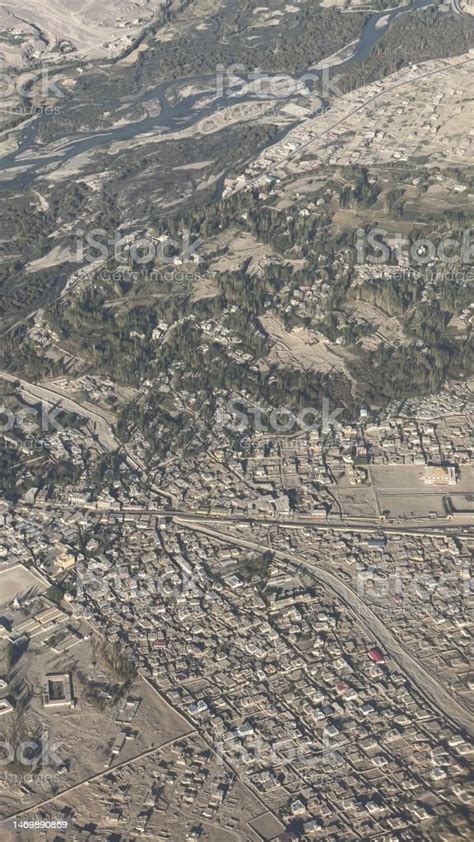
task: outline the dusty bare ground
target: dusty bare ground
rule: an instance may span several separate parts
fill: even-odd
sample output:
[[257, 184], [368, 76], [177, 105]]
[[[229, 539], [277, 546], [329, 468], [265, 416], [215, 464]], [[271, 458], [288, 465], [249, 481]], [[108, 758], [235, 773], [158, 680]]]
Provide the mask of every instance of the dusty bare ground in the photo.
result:
[[223, 252], [211, 261], [210, 268], [213, 272], [237, 271], [250, 257], [251, 259], [247, 269], [248, 274], [262, 275], [266, 267], [277, 262], [282, 262], [297, 269], [305, 265], [305, 260], [282, 260], [281, 256], [269, 244], [263, 243], [256, 239], [252, 233], [239, 231], [231, 227], [212, 240], [212, 252], [219, 251]]
[[319, 341], [315, 334], [308, 330], [300, 328], [287, 332], [277, 318], [270, 316], [265, 316], [260, 319], [262, 325], [274, 342], [268, 360], [298, 368], [326, 373], [333, 371], [341, 372], [350, 379], [350, 374], [345, 362], [341, 357], [339, 348], [337, 353], [330, 346], [328, 342]]
[[368, 322], [373, 330], [373, 334], [369, 336], [363, 337], [360, 343], [362, 347], [366, 348], [375, 347], [381, 340], [389, 345], [397, 345], [408, 341], [404, 333], [399, 320], [395, 317], [391, 317], [379, 308], [367, 302], [352, 299], [347, 301], [345, 309], [350, 313]]
[[68, 41], [85, 58], [117, 55], [129, 44], [160, 9], [163, 0], [86, 0], [10, 0], [0, 4], [0, 29], [12, 35], [24, 35], [19, 43], [2, 44], [2, 51], [8, 64], [19, 66], [23, 64], [29, 54], [33, 57], [54, 51], [61, 41]]

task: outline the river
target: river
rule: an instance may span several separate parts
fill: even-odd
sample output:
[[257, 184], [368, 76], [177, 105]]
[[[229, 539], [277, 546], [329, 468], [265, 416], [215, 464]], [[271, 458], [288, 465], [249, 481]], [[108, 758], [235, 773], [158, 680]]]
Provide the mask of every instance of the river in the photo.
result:
[[[236, 101], [243, 102], [256, 98], [251, 94], [239, 95], [237, 90], [231, 97], [227, 94], [214, 98], [212, 102], [199, 108], [195, 108], [196, 103], [206, 95], [202, 92], [187, 96], [172, 106], [168, 101], [165, 93], [170, 86], [191, 85], [201, 85], [216, 79], [215, 74], [196, 77], [186, 77], [165, 81], [143, 95], [135, 104], [142, 104], [155, 100], [159, 102], [160, 114], [106, 130], [75, 134], [73, 138], [53, 151], [48, 151], [37, 140], [41, 127], [55, 115], [42, 114], [32, 120], [23, 130], [17, 149], [0, 159], [0, 172], [11, 175], [0, 181], [0, 192], [13, 191], [27, 188], [50, 168], [61, 165], [83, 153], [107, 147], [111, 142], [132, 140], [148, 133], [166, 134], [184, 129], [210, 118], [217, 110], [235, 105]], [[336, 59], [334, 64], [328, 64], [325, 72], [330, 74], [333, 69], [339, 72], [350, 64], [359, 63], [368, 57], [375, 44], [380, 40], [397, 17], [433, 5], [433, 0], [414, 0], [409, 4], [372, 14], [358, 41], [350, 49], [350, 55], [344, 60]], [[307, 73], [322, 74], [321, 70], [310, 69]], [[62, 108], [72, 107], [69, 100]], [[19, 168], [24, 170], [14, 175], [14, 171]], [[27, 153], [34, 153], [33, 158]]]

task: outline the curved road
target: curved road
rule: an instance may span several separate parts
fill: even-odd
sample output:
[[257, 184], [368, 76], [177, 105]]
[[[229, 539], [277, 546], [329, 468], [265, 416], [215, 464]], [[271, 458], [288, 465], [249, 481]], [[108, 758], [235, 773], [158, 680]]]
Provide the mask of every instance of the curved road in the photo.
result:
[[[123, 453], [129, 466], [132, 470], [140, 472], [146, 475], [146, 467], [138, 458], [130, 454], [126, 446], [117, 440], [114, 434], [112, 426], [114, 415], [110, 412], [87, 402], [80, 402], [58, 387], [51, 384], [45, 385], [32, 383], [9, 373], [0, 371], [0, 379], [6, 380], [13, 383], [18, 382], [23, 395], [36, 401], [40, 400], [47, 406], [51, 407], [60, 406], [62, 410], [73, 413], [90, 421], [93, 426], [93, 430], [104, 449], [110, 453], [120, 449]], [[171, 494], [152, 484], [148, 483], [148, 489], [172, 502], [173, 498]]]
[[279, 551], [259, 543], [243, 539], [198, 525], [183, 518], [175, 518], [176, 523], [214, 538], [237, 546], [262, 552], [269, 551], [276, 557], [303, 569], [334, 592], [356, 618], [368, 635], [379, 643], [381, 647], [397, 664], [432, 709], [441, 714], [453, 723], [456, 727], [474, 737], [474, 717], [468, 709], [452, 696], [420, 662], [407, 651], [385, 624], [357, 594], [334, 574], [309, 562], [296, 554]]

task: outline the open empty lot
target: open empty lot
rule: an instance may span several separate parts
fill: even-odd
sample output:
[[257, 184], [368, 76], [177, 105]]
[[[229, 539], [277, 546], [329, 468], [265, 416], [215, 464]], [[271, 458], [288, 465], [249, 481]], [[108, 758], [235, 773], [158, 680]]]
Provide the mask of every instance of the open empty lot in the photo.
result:
[[374, 489], [379, 501], [381, 509], [389, 510], [392, 516], [425, 517], [434, 512], [439, 517], [445, 516], [446, 511], [443, 499], [449, 497], [456, 508], [474, 510], [474, 502], [470, 501], [474, 488], [474, 466], [462, 466], [456, 485], [427, 485], [424, 481], [425, 467], [416, 465], [395, 465], [393, 466], [376, 466], [371, 469], [371, 473], [374, 484]]
[[26, 594], [29, 591], [36, 593], [42, 593], [49, 587], [48, 583], [40, 575], [33, 571], [29, 570], [22, 565], [18, 564], [0, 570], [0, 605], [5, 605], [16, 597]]

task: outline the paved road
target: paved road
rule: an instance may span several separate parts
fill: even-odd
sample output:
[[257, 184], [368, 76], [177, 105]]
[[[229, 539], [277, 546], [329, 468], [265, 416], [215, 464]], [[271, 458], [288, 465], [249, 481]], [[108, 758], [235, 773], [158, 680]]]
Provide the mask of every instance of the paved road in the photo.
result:
[[[200, 525], [195, 521], [211, 519], [209, 515], [184, 514], [175, 510], [162, 509], [163, 515], [173, 515], [176, 523], [194, 529], [231, 544], [260, 551], [271, 550], [278, 558], [301, 567], [336, 593], [357, 618], [368, 634], [376, 639], [384, 650], [389, 653], [431, 706], [474, 736], [474, 717], [405, 649], [372, 610], [362, 601], [358, 595], [335, 575], [317, 566], [298, 555], [285, 553], [252, 541], [222, 533], [216, 529]], [[53, 406], [59, 405], [64, 409], [88, 418], [94, 423], [98, 437], [107, 450], [116, 450], [119, 445], [109, 423], [109, 412], [80, 403], [73, 399], [56, 387], [33, 384], [1, 371], [0, 377], [10, 382], [20, 382], [22, 393]], [[286, 525], [305, 525], [323, 529], [333, 529], [335, 524], [316, 524], [311, 520], [298, 519], [288, 521]], [[375, 529], [380, 529], [380, 524], [369, 524], [357, 527], [358, 531], [371, 532]], [[127, 454], [135, 469], [146, 470], [140, 460]], [[259, 522], [282, 526], [282, 521], [274, 519], [263, 519]], [[397, 533], [403, 530], [393, 527], [383, 526], [383, 533]], [[420, 530], [416, 528], [403, 528], [404, 533], [420, 534]], [[339, 530], [355, 531], [353, 525], [341, 524]], [[225, 517], [233, 523], [242, 522], [242, 518]], [[157, 493], [169, 495], [157, 489]], [[435, 530], [429, 530], [431, 536]]]
[[[325, 137], [335, 129], [346, 122], [356, 114], [364, 110], [374, 102], [380, 98], [389, 95], [392, 90], [411, 84], [420, 80], [446, 71], [446, 66], [422, 73], [409, 79], [404, 79], [395, 83], [389, 87], [378, 92], [327, 127], [327, 129], [319, 134], [317, 138], [312, 136], [294, 151], [287, 154], [277, 163], [280, 168], [283, 163], [288, 163], [300, 157], [306, 148]], [[241, 186], [232, 188], [228, 195], [234, 194], [242, 190], [247, 190], [253, 185], [257, 185], [263, 176], [271, 174], [276, 165], [272, 165], [259, 171], [259, 174], [248, 180]], [[473, 58], [468, 58], [450, 66], [453, 68], [461, 66], [474, 60]], [[304, 128], [305, 122], [308, 123], [315, 118], [311, 116], [299, 125]], [[271, 144], [267, 149], [272, 149]], [[327, 114], [332, 115], [330, 110]]]
[[[61, 388], [53, 384], [34, 384], [9, 373], [0, 371], [0, 378], [9, 382], [20, 384], [22, 395], [34, 401], [42, 401], [44, 405], [51, 408], [58, 407], [65, 411], [70, 412], [87, 419], [91, 423], [93, 432], [106, 452], [121, 451], [131, 469], [146, 476], [147, 472], [144, 464], [135, 456], [128, 451], [127, 446], [117, 440], [112, 427], [115, 416], [107, 410], [98, 407], [86, 401], [79, 401]], [[172, 495], [153, 484], [149, 484], [149, 489], [168, 500], [173, 501]]]
[[[463, 540], [474, 540], [474, 525], [472, 520], [454, 523], [445, 520], [436, 528], [429, 523], [412, 521], [417, 525], [409, 526], [394, 526], [374, 520], [366, 519], [353, 519], [347, 518], [342, 521], [321, 522], [310, 517], [292, 517], [282, 518], [225, 514], [214, 514], [178, 508], [173, 504], [165, 508], [160, 508], [154, 504], [145, 506], [133, 505], [121, 507], [117, 504], [113, 505], [99, 505], [95, 502], [89, 503], [69, 503], [55, 502], [54, 504], [41, 502], [26, 505], [31, 508], [64, 510], [69, 511], [90, 511], [100, 514], [111, 513], [128, 516], [132, 515], [154, 517], [182, 518], [190, 522], [200, 522], [204, 524], [223, 526], [241, 526], [263, 525], [292, 528], [309, 528], [313, 530], [343, 532], [382, 536], [387, 535], [416, 536], [433, 538], [462, 537]], [[156, 493], [165, 494], [157, 489]]]
[[38, 384], [33, 384], [7, 372], [0, 371], [0, 378], [12, 383], [19, 383], [22, 394], [26, 399], [43, 402], [48, 408], [59, 407], [63, 410], [88, 419], [92, 424], [93, 429], [105, 450], [110, 451], [116, 451], [118, 444], [111, 429], [111, 413], [100, 409], [90, 404], [79, 402], [58, 387], [51, 384], [47, 386]]
[[71, 511], [90, 511], [100, 514], [109, 512], [118, 515], [127, 515], [165, 517], [176, 519], [182, 518], [190, 522], [200, 522], [204, 524], [216, 524], [220, 526], [240, 526], [265, 525], [292, 528], [309, 528], [313, 530], [366, 534], [373, 537], [375, 532], [378, 536], [389, 535], [416, 536], [433, 538], [462, 537], [464, 541], [474, 539], [474, 529], [472, 521], [468, 524], [453, 524], [446, 521], [436, 529], [426, 524], [409, 527], [401, 526], [392, 526], [367, 519], [363, 522], [347, 519], [341, 522], [322, 523], [310, 518], [269, 518], [255, 516], [247, 517], [236, 515], [202, 513], [184, 509], [178, 509], [173, 506], [163, 508], [135, 505], [122, 507], [92, 503], [41, 503], [27, 504], [30, 508], [51, 509]]
[[275, 557], [303, 569], [334, 592], [353, 614], [371, 639], [377, 642], [385, 653], [392, 658], [431, 708], [452, 722], [456, 727], [474, 737], [474, 717], [469, 710], [450, 694], [448, 690], [409, 652], [403, 646], [385, 624], [359, 596], [356, 592], [332, 573], [296, 554], [275, 550], [274, 548], [199, 525], [182, 518], [176, 521], [183, 526], [203, 533], [218, 540], [247, 549], [272, 552]]

